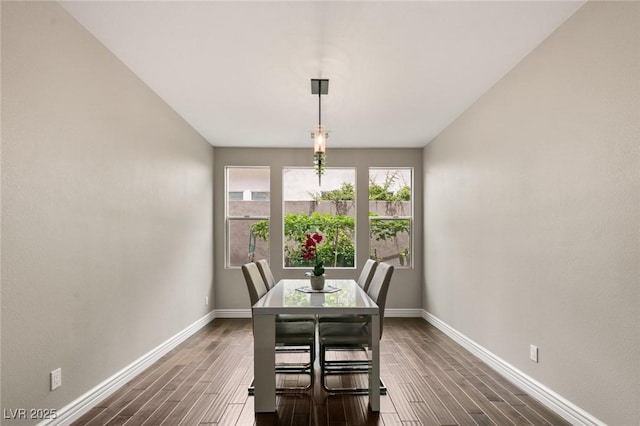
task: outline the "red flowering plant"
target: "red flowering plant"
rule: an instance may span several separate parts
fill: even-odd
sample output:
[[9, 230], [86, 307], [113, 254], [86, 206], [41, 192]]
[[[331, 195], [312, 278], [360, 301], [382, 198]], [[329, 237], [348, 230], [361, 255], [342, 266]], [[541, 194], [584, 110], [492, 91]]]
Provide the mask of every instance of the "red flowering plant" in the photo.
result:
[[317, 233], [311, 234], [307, 234], [305, 243], [302, 252], [302, 256], [304, 260], [313, 261], [314, 265], [312, 272], [313, 276], [321, 276], [324, 274], [325, 270], [323, 263], [318, 257], [317, 252], [317, 245], [321, 242], [323, 238], [321, 234]]

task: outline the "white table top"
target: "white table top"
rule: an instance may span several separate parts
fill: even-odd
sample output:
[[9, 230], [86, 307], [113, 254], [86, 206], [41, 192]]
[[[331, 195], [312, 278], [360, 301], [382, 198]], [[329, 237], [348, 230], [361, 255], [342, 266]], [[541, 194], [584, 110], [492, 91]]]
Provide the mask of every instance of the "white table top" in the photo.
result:
[[378, 307], [372, 299], [357, 284], [353, 279], [326, 279], [325, 286], [332, 286], [341, 290], [330, 293], [308, 293], [295, 290], [301, 287], [310, 287], [309, 279], [285, 279], [280, 281], [252, 307], [254, 315], [297, 314], [352, 314], [375, 315], [379, 313]]

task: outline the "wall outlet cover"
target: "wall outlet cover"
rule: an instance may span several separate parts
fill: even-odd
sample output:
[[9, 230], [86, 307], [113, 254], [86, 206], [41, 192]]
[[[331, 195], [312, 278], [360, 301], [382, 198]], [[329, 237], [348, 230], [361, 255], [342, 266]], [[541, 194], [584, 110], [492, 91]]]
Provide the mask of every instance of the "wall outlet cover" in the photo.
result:
[[62, 385], [62, 375], [61, 368], [58, 368], [50, 372], [50, 377], [51, 391], [52, 391], [58, 388]]
[[534, 345], [530, 345], [530, 358], [532, 361], [537, 363], [538, 361], [538, 347]]

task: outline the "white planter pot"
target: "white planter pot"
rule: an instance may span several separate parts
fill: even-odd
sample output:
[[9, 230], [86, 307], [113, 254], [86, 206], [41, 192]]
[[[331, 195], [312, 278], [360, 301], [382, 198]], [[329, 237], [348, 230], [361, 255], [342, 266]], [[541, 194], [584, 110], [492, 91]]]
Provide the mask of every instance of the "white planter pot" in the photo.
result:
[[318, 276], [314, 276], [313, 274], [310, 278], [310, 284], [312, 289], [315, 290], [322, 290], [324, 287], [325, 283], [325, 279], [324, 275]]

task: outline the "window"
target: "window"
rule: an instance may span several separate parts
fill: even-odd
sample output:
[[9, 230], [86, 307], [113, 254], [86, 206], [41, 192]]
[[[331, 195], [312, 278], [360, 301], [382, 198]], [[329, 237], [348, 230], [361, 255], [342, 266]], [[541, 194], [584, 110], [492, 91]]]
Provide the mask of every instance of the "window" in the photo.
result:
[[319, 232], [323, 237], [323, 241], [318, 245], [317, 254], [324, 264], [325, 268], [353, 268], [355, 264], [355, 207], [356, 193], [355, 189], [356, 173], [355, 168], [327, 168], [322, 178], [322, 185], [318, 187], [318, 178], [313, 168], [283, 168], [284, 234], [284, 268], [310, 267], [312, 262], [302, 259], [302, 251], [307, 233]]
[[[268, 243], [270, 207], [269, 195], [270, 183], [270, 169], [266, 167], [226, 167], [226, 193], [227, 253], [226, 267], [239, 267], [243, 264], [253, 260], [269, 259], [269, 248]], [[243, 196], [250, 193], [252, 198]], [[255, 198], [253, 194], [260, 194]]]
[[412, 168], [369, 168], [369, 221], [370, 243], [370, 257], [375, 260], [387, 262], [397, 267], [412, 267], [412, 219], [413, 215], [412, 194]]
[[269, 192], [261, 191], [252, 191], [251, 194], [251, 200], [256, 201], [268, 201], [269, 199]]
[[243, 200], [243, 192], [241, 191], [229, 191], [228, 194], [228, 200], [231, 201], [239, 201]]

